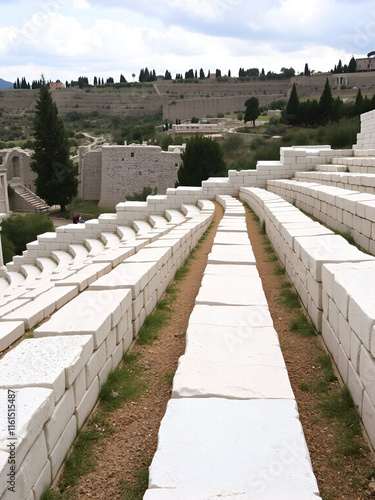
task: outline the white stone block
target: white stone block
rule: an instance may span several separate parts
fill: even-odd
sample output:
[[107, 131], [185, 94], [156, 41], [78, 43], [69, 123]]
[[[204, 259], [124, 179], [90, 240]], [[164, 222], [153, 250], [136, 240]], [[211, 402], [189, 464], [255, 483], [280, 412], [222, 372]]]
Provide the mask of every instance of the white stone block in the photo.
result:
[[147, 500], [219, 500], [224, 498], [228, 500], [255, 500], [321, 500], [321, 498], [312, 493], [308, 492], [292, 490], [276, 491], [271, 487], [262, 492], [251, 492], [235, 491], [232, 489], [221, 490], [216, 488], [207, 489], [188, 487], [165, 489], [162, 488], [148, 489], [142, 499]]
[[51, 471], [51, 464], [49, 460], [48, 460], [46, 464], [38, 478], [35, 483], [32, 490], [34, 496], [32, 496], [30, 500], [39, 499], [41, 496], [46, 486], [51, 484], [51, 477], [52, 472]]
[[113, 352], [112, 357], [112, 366], [114, 370], [120, 363], [122, 359], [124, 353], [124, 349], [123, 342], [120, 342], [116, 347]]
[[111, 331], [105, 341], [106, 349], [106, 358], [108, 359], [111, 357], [116, 346], [116, 335], [117, 331], [116, 327], [111, 330]]
[[108, 376], [111, 371], [113, 367], [112, 357], [109, 359], [108, 359], [103, 367], [100, 371], [98, 375], [100, 388], [101, 388], [103, 384], [107, 381]]
[[338, 350], [338, 359], [337, 366], [342, 378], [345, 385], [347, 384], [348, 378], [348, 369], [349, 361], [347, 356], [341, 344], [340, 343]]
[[273, 327], [273, 322], [269, 310], [267, 306], [226, 306], [225, 308], [221, 306], [196, 305], [193, 310], [189, 320], [189, 325], [196, 324], [205, 324], [217, 326], [248, 327]]
[[362, 408], [362, 403], [363, 399], [364, 389], [363, 385], [357, 372], [354, 368], [353, 364], [349, 361], [348, 368], [348, 380], [347, 384], [358, 412], [361, 416]]
[[230, 231], [221, 231], [216, 234], [214, 241], [214, 245], [249, 245], [249, 238], [247, 233], [243, 232], [238, 233], [233, 233]]
[[338, 350], [339, 342], [337, 337], [326, 318], [324, 316], [322, 319], [322, 336], [325, 343], [329, 351], [330, 352], [335, 363], [337, 366], [338, 354]]
[[375, 386], [374, 382], [375, 378], [375, 361], [373, 357], [369, 351], [362, 345], [361, 348], [359, 373], [361, 381], [373, 405], [375, 405]]
[[96, 291], [86, 291], [67, 304], [53, 315], [49, 321], [43, 324], [33, 332], [36, 338], [50, 336], [93, 335], [95, 349], [101, 345], [111, 330], [118, 322], [126, 309], [130, 303], [130, 292], [127, 290], [100, 290]]
[[11, 388], [34, 387], [41, 387], [53, 389], [55, 402], [59, 400], [64, 393], [66, 388], [70, 387], [91, 356], [93, 349], [92, 336], [72, 336], [68, 337], [57, 337], [41, 339], [26, 339], [0, 360], [0, 388], [6, 389]]
[[[51, 389], [32, 388], [16, 389], [15, 394], [11, 393], [8, 398], [8, 390], [0, 390], [0, 451], [6, 452], [9, 455], [10, 450], [8, 446], [10, 442], [10, 438], [14, 435], [17, 441], [16, 448], [16, 456], [17, 466], [22, 462], [35, 440], [43, 430], [43, 426], [51, 416], [54, 409], [54, 402], [53, 393]], [[16, 420], [15, 427], [11, 432], [15, 432], [11, 435], [8, 429], [8, 408], [10, 404], [15, 406], [9, 408], [9, 417], [13, 418], [12, 411]], [[15, 397], [10, 400], [9, 397]]]
[[51, 452], [49, 458], [50, 458], [51, 466], [52, 477], [55, 477], [64, 460], [64, 459], [68, 452], [70, 447], [74, 441], [77, 431], [77, 426], [76, 417], [73, 415], [70, 419], [68, 424], [57, 442], [54, 448]]
[[106, 345], [104, 341], [99, 348], [95, 350], [87, 363], [85, 368], [86, 372], [86, 389], [90, 386], [95, 378], [103, 367], [106, 362], [107, 358], [106, 353]]
[[294, 400], [260, 400], [240, 401], [211, 398], [213, 399], [186, 399], [169, 401], [166, 413], [160, 426], [158, 448], [150, 467], [149, 488], [209, 488], [253, 493], [259, 490], [260, 485], [267, 489], [269, 485], [263, 475], [270, 471], [270, 464], [277, 464], [283, 470], [282, 474], [272, 475], [272, 490], [288, 490], [292, 484], [296, 491], [318, 493], [318, 488], [312, 470], [308, 452]]
[[268, 364], [273, 366], [286, 367], [280, 349], [278, 337], [276, 331], [270, 327], [260, 328], [238, 327], [225, 327], [209, 325], [198, 325], [189, 325], [186, 334], [186, 355], [190, 358], [202, 358], [214, 360], [237, 362], [244, 364]]
[[157, 262], [159, 270], [171, 257], [173, 251], [169, 248], [149, 248], [145, 247], [134, 255], [127, 259], [126, 260], [127, 263]]
[[116, 343], [120, 343], [120, 342], [124, 336], [131, 326], [132, 318], [132, 313], [130, 308], [121, 319], [116, 328], [117, 330]]
[[16, 482], [15, 493], [11, 491], [7, 490], [1, 498], [3, 500], [26, 499], [34, 486], [47, 463], [47, 452], [44, 434], [43, 431], [36, 439], [31, 448], [25, 457], [22, 463], [17, 465]]
[[212, 250], [208, 256], [207, 264], [255, 264], [255, 257], [252, 250], [250, 244], [248, 245], [238, 245], [234, 246], [226, 245], [216, 245], [212, 247]]
[[342, 315], [340, 312], [339, 315], [338, 332], [339, 340], [348, 358], [351, 359], [351, 331], [350, 327], [348, 323]]
[[25, 329], [23, 321], [2, 321], [0, 324], [0, 352], [6, 349], [15, 341], [23, 335], [25, 331]]
[[259, 277], [248, 279], [238, 276], [204, 275], [200, 289], [196, 299], [196, 304], [217, 305], [267, 305], [267, 301], [262, 287], [262, 283]]
[[179, 358], [178, 368], [173, 380], [172, 398], [202, 398], [216, 397], [232, 399], [295, 399], [289, 380], [286, 368], [278, 366], [243, 364], [233, 361], [221, 361], [199, 358], [192, 358], [184, 355]]
[[86, 369], [84, 366], [83, 368], [75, 380], [73, 384], [74, 395], [75, 403], [75, 407], [77, 407], [81, 401], [86, 391], [87, 386], [86, 383]]
[[75, 414], [77, 421], [77, 427], [80, 429], [84, 423], [84, 422], [94, 407], [99, 395], [99, 390], [100, 390], [98, 377], [96, 377], [82, 399], [80, 403], [76, 409]]
[[113, 270], [90, 285], [90, 290], [101, 290], [112, 289], [131, 288], [133, 299], [139, 295], [139, 294], [156, 274], [158, 270], [158, 265], [152, 262], [146, 263], [129, 263], [126, 261]]
[[58, 402], [51, 417], [45, 425], [44, 429], [45, 429], [47, 448], [49, 455], [63, 433], [69, 421], [74, 414], [75, 406], [74, 392], [73, 387], [70, 387]]
[[369, 397], [366, 391], [363, 396], [362, 415], [362, 420], [370, 439], [373, 447], [375, 443], [375, 410], [374, 406], [371, 402]]
[[127, 352], [131, 345], [133, 341], [134, 336], [133, 333], [133, 329], [132, 324], [124, 336], [122, 341], [123, 343], [123, 349], [124, 353]]

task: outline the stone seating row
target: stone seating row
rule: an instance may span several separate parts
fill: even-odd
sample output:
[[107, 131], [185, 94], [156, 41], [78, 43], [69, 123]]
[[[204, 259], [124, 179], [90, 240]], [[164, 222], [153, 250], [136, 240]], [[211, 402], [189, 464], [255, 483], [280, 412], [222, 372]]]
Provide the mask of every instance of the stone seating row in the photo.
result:
[[[196, 211], [190, 207], [190, 218], [174, 215], [175, 224], [169, 223], [163, 228], [150, 230], [151, 226], [145, 221], [136, 221], [137, 235], [130, 227], [124, 228], [118, 228], [118, 233], [100, 233], [106, 242], [105, 248], [100, 240], [90, 239], [91, 250], [80, 244], [68, 245], [74, 256], [68, 251], [50, 249], [51, 259], [56, 258], [59, 263], [54, 267], [50, 266], [49, 273], [45, 272], [25, 280], [13, 287], [8, 287], [3, 293], [0, 309], [0, 325], [7, 323], [1, 328], [0, 339], [0, 351], [6, 349], [26, 331], [30, 329], [85, 289], [96, 280], [108, 273], [126, 259], [130, 257], [151, 242], [156, 242], [159, 235], [167, 235], [173, 228], [177, 228], [185, 221], [189, 221], [194, 214], [205, 214], [205, 210], [200, 210], [196, 207]], [[38, 247], [39, 241], [55, 240], [57, 236], [53, 233], [47, 233], [38, 237], [38, 243], [33, 247]], [[193, 236], [189, 245], [183, 249], [185, 258], [194, 241]], [[66, 227], [75, 231], [76, 226], [85, 228], [81, 225], [72, 225]], [[47, 257], [33, 257], [37, 263], [41, 258], [45, 262]], [[116, 236], [120, 232], [122, 236], [122, 241]], [[26, 263], [27, 268], [37, 267]], [[33, 249], [34, 255], [38, 255], [37, 250]], [[97, 251], [92, 250], [96, 245]], [[32, 259], [28, 254], [27, 259]], [[18, 261], [23, 261], [21, 256]], [[176, 232], [177, 238], [180, 233]]]
[[293, 180], [282, 180], [278, 181], [270, 181], [266, 184], [268, 190], [280, 196], [289, 202], [318, 219], [333, 229], [342, 232], [350, 232], [357, 244], [370, 253], [375, 254], [375, 195], [329, 186]]
[[46, 484], [50, 484], [55, 477], [73, 440], [97, 401], [100, 389], [111, 370], [118, 366], [124, 353], [128, 350], [144, 319], [161, 295], [189, 250], [193, 247], [212, 221], [215, 206], [211, 203], [189, 220], [176, 227], [161, 240], [150, 243], [105, 275], [101, 277], [63, 306], [34, 331], [34, 338], [24, 340], [0, 360], [0, 414], [2, 418], [0, 425], [0, 499], [5, 500], [15, 497], [7, 482], [10, 469], [9, 430], [7, 424], [7, 400], [10, 390], [15, 392], [17, 418], [16, 437], [16, 497], [20, 500], [38, 500]]
[[322, 335], [328, 349], [331, 353], [343, 379], [350, 390], [372, 444], [375, 445], [375, 398], [373, 381], [375, 374], [375, 311], [373, 302], [375, 277], [375, 258], [360, 251], [340, 236], [334, 234], [327, 228], [313, 221], [289, 203], [275, 194], [256, 188], [242, 188], [240, 196], [266, 224], [266, 231], [277, 253], [311, 318]]
[[375, 174], [370, 173], [366, 174], [355, 173], [311, 171], [309, 172], [296, 172], [293, 179], [303, 182], [315, 182], [324, 185], [334, 186], [334, 187], [353, 190], [364, 193], [375, 194]]
[[186, 333], [186, 353], [180, 358], [173, 382], [172, 396], [160, 427], [158, 447], [150, 468], [149, 487], [143, 499], [181, 500], [222, 498], [291, 499], [317, 499], [318, 489], [311, 465], [296, 405], [278, 340], [270, 315], [248, 236], [243, 205], [229, 196], [218, 196], [217, 200], [225, 207], [225, 214], [219, 225]]

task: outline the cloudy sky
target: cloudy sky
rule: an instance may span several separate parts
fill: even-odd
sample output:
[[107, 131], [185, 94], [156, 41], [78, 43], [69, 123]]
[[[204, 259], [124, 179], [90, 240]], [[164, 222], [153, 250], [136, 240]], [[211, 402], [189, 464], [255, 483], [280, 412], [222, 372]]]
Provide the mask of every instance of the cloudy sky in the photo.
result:
[[0, 0], [0, 78], [11, 81], [24, 76], [30, 82], [44, 74], [47, 80], [71, 81], [79, 76], [113, 78], [118, 81], [121, 73], [131, 82], [133, 72], [138, 78], [140, 67], [154, 68], [157, 74], [163, 74], [167, 68], [174, 78], [176, 72], [183, 73], [191, 68], [215, 71], [218, 67], [224, 75], [230, 69], [234, 77], [241, 66], [246, 69], [255, 67], [277, 72], [283, 67], [292, 67], [298, 72], [303, 71], [306, 62], [314, 71], [328, 71], [341, 59], [343, 64], [348, 63], [352, 55], [362, 57], [375, 48], [375, 6], [373, 2], [361, 0], [255, 0]]

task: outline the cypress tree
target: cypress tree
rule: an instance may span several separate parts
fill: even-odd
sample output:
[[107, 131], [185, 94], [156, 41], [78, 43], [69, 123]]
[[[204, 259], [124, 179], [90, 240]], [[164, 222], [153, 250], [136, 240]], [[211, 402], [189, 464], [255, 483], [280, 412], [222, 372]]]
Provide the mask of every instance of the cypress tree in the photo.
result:
[[330, 86], [327, 77], [325, 86], [319, 102], [319, 113], [320, 117], [319, 124], [325, 125], [332, 117], [333, 98]]
[[67, 205], [77, 195], [78, 185], [77, 174], [78, 176], [78, 169], [69, 158], [69, 143], [65, 136], [64, 125], [62, 121], [58, 116], [58, 109], [43, 78], [36, 106], [36, 116], [34, 122], [34, 152], [31, 163], [31, 169], [38, 174], [35, 181], [36, 193], [51, 206], [57, 204], [61, 206], [61, 211], [65, 211]]
[[284, 120], [289, 124], [294, 125], [298, 123], [299, 107], [299, 100], [296, 87], [296, 85], [294, 82], [292, 89], [291, 94], [286, 107], [286, 111], [284, 116]]

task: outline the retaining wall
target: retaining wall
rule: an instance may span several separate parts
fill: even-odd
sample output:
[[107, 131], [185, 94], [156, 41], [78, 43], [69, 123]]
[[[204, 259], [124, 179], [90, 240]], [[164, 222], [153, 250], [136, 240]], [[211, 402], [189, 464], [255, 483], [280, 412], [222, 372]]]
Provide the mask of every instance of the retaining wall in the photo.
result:
[[373, 303], [375, 276], [375, 258], [360, 251], [348, 243], [345, 239], [307, 217], [295, 207], [275, 194], [257, 188], [242, 188], [240, 194], [241, 199], [247, 202], [261, 220], [265, 222], [267, 234], [309, 314], [323, 338], [344, 381], [348, 385], [373, 447], [375, 443], [375, 398], [373, 381], [375, 376], [375, 311]]
[[349, 232], [353, 237], [356, 243], [370, 253], [375, 254], [375, 195], [337, 188], [333, 186], [323, 186], [315, 183], [311, 183], [285, 180], [287, 181], [270, 181], [266, 184], [268, 190], [280, 196], [289, 202], [294, 203], [299, 208], [315, 217], [333, 229], [342, 232]]
[[[46, 484], [54, 479], [77, 433], [96, 403], [100, 388], [107, 378], [110, 371], [116, 367], [138, 333], [147, 315], [151, 313], [178, 268], [212, 221], [214, 208], [212, 203], [204, 202], [202, 210], [191, 208], [193, 215], [187, 221], [178, 224], [161, 237], [150, 243], [140, 242], [140, 249], [113, 267], [107, 263], [91, 262], [90, 266], [105, 265], [105, 272], [94, 280], [78, 280], [73, 274], [66, 277], [66, 282], [47, 291], [50, 296], [55, 289], [76, 294], [46, 321], [34, 331], [34, 338], [24, 340], [0, 360], [0, 410], [1, 414], [0, 433], [0, 500], [11, 498], [19, 500], [38, 500]], [[29, 328], [24, 319], [18, 319], [2, 317], [0, 325], [16, 324], [23, 330]], [[14, 404], [17, 417], [17, 428], [8, 427], [8, 404]], [[9, 443], [14, 443], [16, 459], [13, 470], [11, 461], [13, 449], [9, 448]], [[37, 298], [29, 303], [30, 311], [37, 308]], [[11, 490], [13, 476], [15, 480], [16, 495]]]

